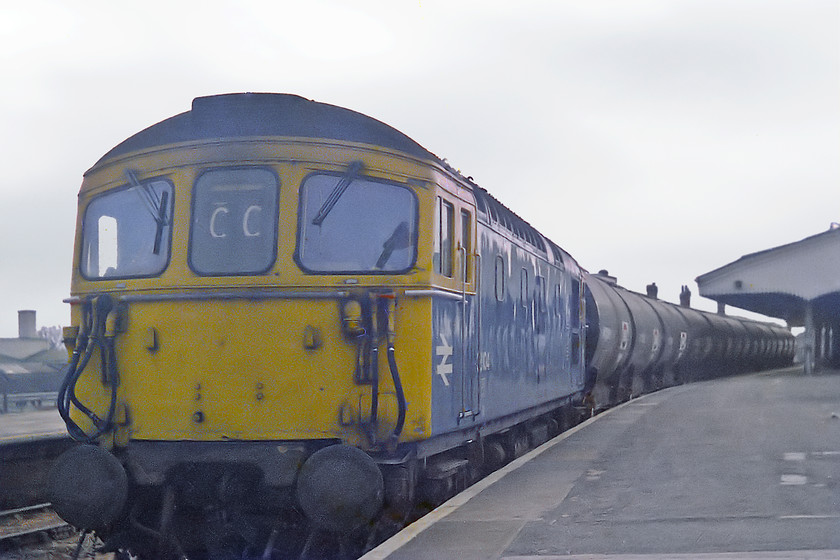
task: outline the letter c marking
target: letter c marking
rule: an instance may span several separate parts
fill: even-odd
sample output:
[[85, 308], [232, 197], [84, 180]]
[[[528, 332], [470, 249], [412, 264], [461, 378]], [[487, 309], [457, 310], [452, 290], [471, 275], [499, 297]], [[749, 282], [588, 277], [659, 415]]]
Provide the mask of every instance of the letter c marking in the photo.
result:
[[263, 209], [257, 205], [253, 205], [248, 207], [244, 214], [242, 224], [243, 232], [246, 237], [256, 237], [260, 235], [260, 231], [252, 232], [249, 227], [249, 218], [253, 212], [259, 212]]
[[211, 216], [210, 221], [209, 228], [211, 236], [215, 238], [222, 238], [226, 237], [226, 233], [218, 233], [216, 230], [216, 224], [215, 226], [216, 219], [220, 213], [228, 214], [229, 210], [224, 206], [220, 206], [214, 210]]

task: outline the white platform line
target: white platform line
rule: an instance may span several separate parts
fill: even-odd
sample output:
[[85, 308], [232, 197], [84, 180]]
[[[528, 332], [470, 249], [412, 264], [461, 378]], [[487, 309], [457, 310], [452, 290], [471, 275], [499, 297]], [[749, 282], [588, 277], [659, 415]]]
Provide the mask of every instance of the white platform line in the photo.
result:
[[773, 551], [751, 552], [719, 553], [636, 554], [611, 554], [607, 555], [599, 554], [569, 555], [513, 556], [502, 556], [499, 560], [837, 560], [840, 556], [840, 550], [797, 550], [795, 551]]

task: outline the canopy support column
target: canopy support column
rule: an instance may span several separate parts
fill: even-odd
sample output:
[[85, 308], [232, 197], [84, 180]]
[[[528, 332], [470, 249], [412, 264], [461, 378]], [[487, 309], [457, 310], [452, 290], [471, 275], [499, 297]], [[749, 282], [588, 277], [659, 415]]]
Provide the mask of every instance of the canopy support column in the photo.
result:
[[805, 302], [805, 312], [804, 321], [805, 331], [803, 339], [803, 353], [804, 373], [807, 375], [813, 375], [815, 366], [815, 350], [816, 336], [813, 312], [813, 305], [811, 301]]

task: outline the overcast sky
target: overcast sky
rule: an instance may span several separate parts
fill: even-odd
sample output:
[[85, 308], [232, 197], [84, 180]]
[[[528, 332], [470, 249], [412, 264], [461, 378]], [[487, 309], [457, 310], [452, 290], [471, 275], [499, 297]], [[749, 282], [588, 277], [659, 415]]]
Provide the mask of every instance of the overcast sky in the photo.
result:
[[656, 280], [661, 298], [676, 302], [681, 284], [689, 284], [696, 307], [715, 309], [698, 298], [694, 278], [746, 254], [798, 240], [826, 229], [840, 218], [840, 4], [837, 0], [435, 1], [223, 1], [65, 2], [0, 0], [0, 156], [4, 169], [0, 190], [0, 338], [17, 336], [17, 309], [37, 309], [39, 327], [69, 323], [68, 297], [77, 194], [83, 172], [116, 143], [151, 124], [188, 109], [195, 96], [242, 91], [286, 92], [354, 109], [392, 125], [475, 180], [592, 271], [607, 267], [625, 287], [638, 291]]

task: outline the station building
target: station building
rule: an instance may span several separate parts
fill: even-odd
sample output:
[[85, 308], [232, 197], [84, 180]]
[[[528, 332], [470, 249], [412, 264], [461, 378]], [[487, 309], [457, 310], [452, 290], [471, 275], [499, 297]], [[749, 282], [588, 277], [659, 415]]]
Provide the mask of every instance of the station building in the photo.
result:
[[785, 320], [789, 327], [805, 327], [805, 332], [802, 341], [805, 372], [809, 374], [823, 367], [840, 368], [840, 270], [840, 225], [834, 223], [829, 230], [789, 244], [746, 255], [733, 262], [696, 278], [700, 295], [717, 301], [721, 313], [726, 305]]
[[36, 329], [36, 312], [31, 310], [18, 311], [19, 323], [19, 336], [15, 338], [0, 338], [0, 414], [8, 412], [22, 411], [30, 407], [32, 403], [53, 404], [64, 375], [64, 369], [68, 360], [66, 350], [47, 337], [40, 335]]

